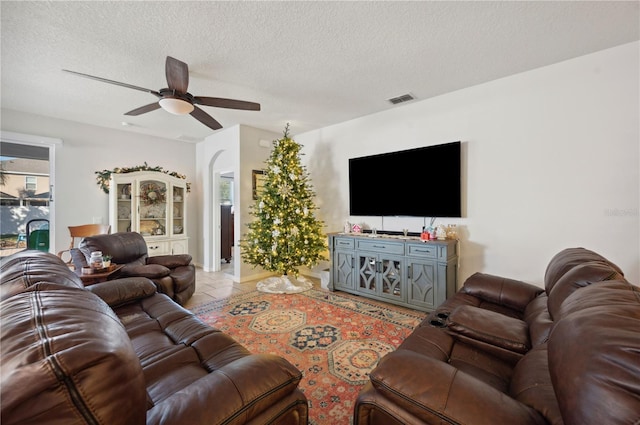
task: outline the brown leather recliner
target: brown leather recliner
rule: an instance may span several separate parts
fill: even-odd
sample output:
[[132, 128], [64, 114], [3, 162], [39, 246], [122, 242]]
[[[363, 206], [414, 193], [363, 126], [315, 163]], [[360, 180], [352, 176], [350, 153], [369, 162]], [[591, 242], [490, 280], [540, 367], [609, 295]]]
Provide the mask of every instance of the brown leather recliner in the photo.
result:
[[520, 281], [479, 273], [469, 277], [462, 289], [431, 313], [395, 351], [385, 356], [370, 374], [370, 381], [359, 394], [355, 407], [354, 425], [446, 424], [591, 425], [640, 423], [640, 288], [626, 281], [620, 269], [597, 253], [581, 248], [571, 248], [559, 252], [546, 269], [544, 289]]
[[[195, 266], [191, 264], [192, 258], [189, 254], [172, 255], [148, 256], [146, 241], [138, 232], [121, 232], [108, 235], [98, 235], [84, 238], [79, 247], [79, 251], [84, 255], [78, 256], [76, 251], [72, 253], [73, 262], [81, 261], [88, 262], [92, 251], [100, 251], [104, 254], [112, 255], [112, 263], [125, 265], [113, 278], [128, 277], [145, 277], [151, 279], [155, 284], [159, 292], [167, 295], [182, 306], [193, 294], [195, 290]], [[76, 264], [77, 267], [83, 264]]]

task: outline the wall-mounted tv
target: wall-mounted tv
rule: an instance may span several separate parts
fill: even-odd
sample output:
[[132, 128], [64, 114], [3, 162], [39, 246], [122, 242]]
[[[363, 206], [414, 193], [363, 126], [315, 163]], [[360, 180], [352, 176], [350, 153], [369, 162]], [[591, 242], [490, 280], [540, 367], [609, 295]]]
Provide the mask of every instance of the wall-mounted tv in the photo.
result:
[[351, 216], [405, 216], [428, 217], [461, 217], [461, 142], [449, 143], [349, 159], [349, 199]]

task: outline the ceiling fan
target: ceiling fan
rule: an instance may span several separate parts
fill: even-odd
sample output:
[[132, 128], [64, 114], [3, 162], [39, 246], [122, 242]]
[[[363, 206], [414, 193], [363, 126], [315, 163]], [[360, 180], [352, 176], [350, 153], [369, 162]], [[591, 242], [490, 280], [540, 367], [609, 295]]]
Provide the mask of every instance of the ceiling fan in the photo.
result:
[[194, 96], [187, 92], [189, 80], [189, 73], [187, 64], [167, 55], [165, 69], [168, 88], [163, 88], [157, 91], [99, 77], [64, 69], [64, 72], [136, 90], [147, 92], [157, 97], [158, 101], [129, 111], [124, 115], [137, 116], [161, 108], [173, 114], [180, 115], [189, 114], [208, 127], [214, 130], [222, 129], [222, 125], [208, 114], [195, 105], [199, 105], [233, 109], [259, 111], [261, 104], [239, 100], [213, 97], [206, 97]]

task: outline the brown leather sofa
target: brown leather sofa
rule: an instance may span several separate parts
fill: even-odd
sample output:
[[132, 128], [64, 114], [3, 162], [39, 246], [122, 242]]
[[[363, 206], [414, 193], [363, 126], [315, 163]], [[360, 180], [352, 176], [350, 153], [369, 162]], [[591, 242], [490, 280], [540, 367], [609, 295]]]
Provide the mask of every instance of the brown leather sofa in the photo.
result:
[[[73, 250], [71, 254], [76, 268], [88, 264], [92, 251], [100, 251], [104, 254], [112, 255], [112, 262], [124, 266], [115, 277], [145, 277], [151, 279], [156, 285], [159, 292], [165, 294], [182, 306], [186, 303], [195, 291], [195, 267], [191, 264], [192, 258], [189, 254], [148, 256], [146, 241], [138, 232], [121, 232], [112, 234], [97, 235], [84, 238], [79, 245], [79, 251]], [[78, 255], [80, 251], [84, 255]]]
[[462, 289], [428, 316], [401, 345], [396, 351], [384, 357], [370, 375], [370, 381], [357, 397], [353, 424], [515, 424], [592, 425], [640, 424], [640, 288], [627, 282], [619, 268], [598, 254], [582, 248], [571, 248], [558, 253], [546, 268], [544, 289], [518, 281], [484, 274], [475, 274], [466, 281]]
[[226, 334], [205, 324], [165, 295], [157, 292], [154, 284], [146, 278], [136, 277], [108, 281], [85, 288], [75, 274], [56, 256], [38, 251], [25, 251], [0, 260], [2, 280], [0, 285], [1, 343], [0, 421], [3, 425], [54, 424], [163, 424], [167, 425], [232, 424], [306, 424], [308, 415], [307, 399], [298, 388], [302, 373], [283, 358], [274, 355], [252, 354]]

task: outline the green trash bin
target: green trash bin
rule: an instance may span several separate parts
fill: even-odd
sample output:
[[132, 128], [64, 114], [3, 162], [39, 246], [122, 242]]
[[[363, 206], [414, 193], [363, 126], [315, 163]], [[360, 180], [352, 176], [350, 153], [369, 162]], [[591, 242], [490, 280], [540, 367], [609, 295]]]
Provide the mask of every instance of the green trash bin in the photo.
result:
[[[27, 241], [27, 249], [37, 250], [47, 252], [49, 251], [49, 221], [45, 219], [33, 219], [28, 222], [26, 226], [27, 228], [27, 233], [26, 237]], [[41, 223], [38, 227], [34, 226], [34, 223]]]

